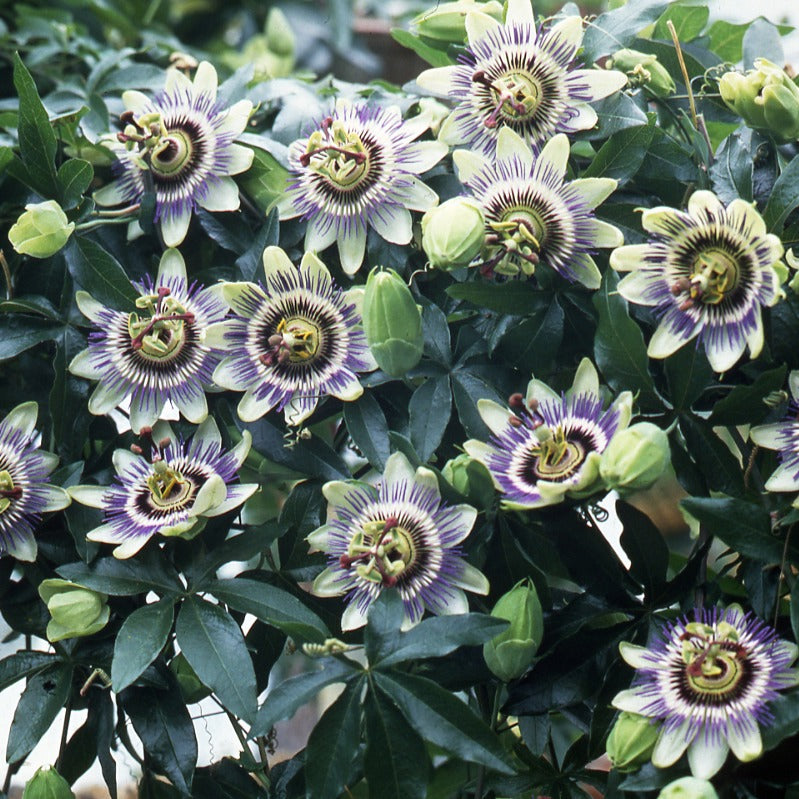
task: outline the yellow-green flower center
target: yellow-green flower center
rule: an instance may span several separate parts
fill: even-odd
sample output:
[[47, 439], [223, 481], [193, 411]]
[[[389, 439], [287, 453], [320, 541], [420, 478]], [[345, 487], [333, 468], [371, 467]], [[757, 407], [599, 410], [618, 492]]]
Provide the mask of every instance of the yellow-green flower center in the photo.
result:
[[140, 317], [136, 311], [128, 315], [128, 331], [133, 349], [146, 359], [154, 361], [165, 361], [177, 356], [188, 338], [186, 326], [194, 321], [194, 315], [190, 312], [175, 298], [170, 296], [168, 288], [160, 287], [157, 294], [141, 296], [136, 302], [137, 307], [146, 311], [148, 315]]
[[309, 168], [326, 179], [340, 189], [346, 191], [354, 189], [368, 176], [370, 169], [369, 152], [359, 136], [347, 130], [341, 121], [333, 121], [329, 117], [323, 124], [322, 129], [315, 132], [309, 137], [305, 153], [299, 158], [302, 165]]
[[491, 81], [483, 71], [474, 72], [472, 81], [487, 86], [493, 105], [492, 113], [484, 120], [484, 125], [489, 128], [496, 128], [501, 118], [511, 123], [529, 119], [534, 116], [542, 100], [542, 87], [539, 81], [526, 71], [516, 70], [506, 73]]
[[0, 473], [0, 514], [6, 511], [10, 506], [13, 499], [19, 499], [22, 495], [22, 490], [20, 486], [15, 486], [10, 472], [3, 469]]
[[186, 132], [178, 129], [168, 131], [166, 135], [161, 137], [151, 149], [150, 154], [150, 165], [153, 172], [166, 177], [174, 176], [182, 171], [191, 160], [193, 149], [192, 141]]
[[686, 687], [696, 694], [721, 698], [734, 694], [741, 682], [746, 676], [746, 650], [738, 642], [737, 631], [730, 625], [722, 621], [715, 630], [710, 626], [699, 623], [689, 623], [683, 636], [682, 657], [685, 664], [685, 679]]
[[568, 440], [562, 427], [557, 427], [554, 431], [546, 425], [540, 425], [535, 431], [539, 443], [531, 449], [535, 459], [533, 467], [534, 474], [538, 479], [557, 481], [562, 480], [571, 475], [585, 459], [585, 451], [579, 442]]
[[188, 497], [192, 489], [192, 485], [190, 481], [184, 478], [180, 472], [171, 467], [164, 460], [157, 460], [152, 464], [153, 468], [152, 474], [146, 479], [153, 505], [161, 508], [172, 507], [181, 503]]
[[261, 361], [269, 367], [275, 363], [306, 364], [311, 363], [315, 358], [321, 346], [322, 334], [320, 328], [309, 320], [303, 317], [282, 318], [277, 327], [275, 333], [269, 337], [267, 342], [269, 349], [261, 357]]
[[[521, 206], [508, 209], [504, 211], [500, 220], [487, 223], [492, 231], [485, 239], [489, 247], [497, 248], [502, 258], [515, 258], [521, 262], [522, 270], [527, 275], [533, 274], [539, 261], [539, 255], [546, 238], [546, 226], [540, 215], [533, 209]], [[503, 273], [501, 267], [497, 267], [497, 271]], [[511, 273], [516, 273], [514, 268]]]
[[390, 518], [385, 520], [367, 522], [354, 535], [348, 547], [347, 554], [341, 557], [341, 565], [345, 568], [355, 567], [356, 572], [362, 579], [392, 587], [416, 558], [416, 547], [410, 532], [398, 524], [396, 519]]
[[698, 300], [705, 304], [719, 304], [731, 292], [737, 287], [739, 280], [739, 265], [734, 257], [721, 249], [711, 247], [702, 251], [693, 262], [693, 268], [690, 277], [690, 296], [692, 300]]

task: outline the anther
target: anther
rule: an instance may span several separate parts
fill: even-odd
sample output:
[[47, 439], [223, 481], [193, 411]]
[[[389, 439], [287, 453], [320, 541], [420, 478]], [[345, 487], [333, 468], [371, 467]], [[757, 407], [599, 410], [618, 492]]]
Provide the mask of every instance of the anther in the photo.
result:
[[141, 455], [143, 454], [143, 450], [139, 445], [135, 444], [131, 444], [130, 449], [134, 454]]
[[508, 419], [508, 423], [512, 426], [518, 428], [522, 426], [523, 424], [522, 420], [515, 416], [512, 416]]
[[10, 489], [0, 489], [0, 497], [10, 499], [21, 499], [23, 491], [20, 486], [16, 486]]
[[524, 399], [522, 394], [518, 392], [512, 394], [509, 398], [509, 407], [516, 409], [520, 409], [524, 407]]
[[686, 311], [694, 307], [694, 302], [692, 298], [688, 298], [678, 306], [680, 311]]

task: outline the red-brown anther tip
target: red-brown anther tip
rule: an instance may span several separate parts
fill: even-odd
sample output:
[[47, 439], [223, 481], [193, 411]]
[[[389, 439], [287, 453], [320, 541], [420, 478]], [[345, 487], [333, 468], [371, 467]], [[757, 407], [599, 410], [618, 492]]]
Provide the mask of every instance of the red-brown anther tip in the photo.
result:
[[392, 576], [387, 576], [383, 578], [383, 585], [390, 588], [395, 586], [397, 582], [397, 578]]
[[190, 324], [193, 324], [195, 320], [195, 316], [193, 312], [186, 312], [184, 315], [184, 321]]
[[139, 436], [149, 438], [152, 436], [152, 427], [148, 426], [142, 426], [139, 431]]
[[158, 447], [161, 448], [165, 448], [171, 445], [172, 441], [169, 437], [163, 437], [158, 443]]
[[670, 287], [670, 291], [672, 295], [676, 296], [682, 293], [683, 289], [679, 283], [675, 283]]
[[134, 350], [138, 350], [139, 348], [140, 350], [143, 345], [143, 343], [141, 339], [137, 337], [131, 340], [131, 345]]
[[131, 123], [135, 121], [135, 117], [134, 112], [130, 110], [126, 110], [120, 114], [120, 120], [124, 123]]
[[300, 164], [304, 167], [308, 167], [310, 163], [310, 155], [306, 154], [304, 154], [300, 156]]
[[21, 486], [16, 486], [12, 488], [0, 490], [0, 497], [11, 499], [17, 499], [21, 498], [23, 492]]
[[686, 311], [694, 307], [694, 303], [692, 299], [689, 298], [679, 305], [679, 310]]
[[339, 563], [342, 568], [349, 568], [352, 564], [352, 559], [345, 554], [340, 557]]
[[539, 408], [540, 404], [538, 400], [532, 397], [527, 403], [528, 408], [535, 413]]
[[333, 121], [333, 120], [332, 116], [327, 116], [322, 122], [321, 126], [323, 130], [327, 129], [332, 125]]
[[139, 455], [143, 454], [143, 450], [139, 445], [135, 444], [131, 444], [130, 446], [130, 450], [135, 454]]
[[171, 289], [165, 286], [161, 286], [157, 288], [157, 293], [159, 297], [165, 297], [171, 295]]
[[355, 153], [353, 157], [357, 164], [360, 165], [364, 163], [366, 159], [366, 155], [363, 153], [358, 152], [360, 153]]
[[522, 408], [524, 405], [524, 399], [522, 394], [518, 392], [511, 394], [508, 401], [511, 408]]
[[121, 143], [126, 143], [129, 139], [129, 138], [126, 134], [122, 132], [118, 132], [116, 135], [117, 140]]
[[508, 420], [509, 424], [514, 427], [521, 427], [523, 424], [522, 420], [515, 416], [511, 416]]
[[391, 516], [386, 519], [384, 523], [384, 532], [388, 532], [393, 529], [397, 527], [399, 523], [398, 518], [394, 516]]
[[473, 73], [472, 77], [472, 81], [480, 83], [484, 82], [486, 79], [485, 72], [482, 70], [478, 70]]

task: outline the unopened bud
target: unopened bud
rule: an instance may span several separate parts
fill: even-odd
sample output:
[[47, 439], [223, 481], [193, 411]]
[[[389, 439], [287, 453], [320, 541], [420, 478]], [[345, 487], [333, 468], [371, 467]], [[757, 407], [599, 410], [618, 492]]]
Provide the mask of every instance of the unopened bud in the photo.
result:
[[520, 582], [498, 600], [491, 613], [493, 617], [507, 620], [511, 623], [504, 631], [483, 646], [483, 655], [491, 672], [504, 682], [520, 677], [529, 668], [543, 638], [543, 617], [541, 605], [535, 588], [530, 580]]
[[485, 509], [490, 506], [494, 499], [495, 491], [493, 481], [489, 472], [483, 464], [466, 454], [460, 454], [455, 458], [448, 461], [442, 469], [442, 474], [447, 481], [472, 504]]
[[475, 0], [459, 0], [455, 2], [438, 3], [434, 8], [419, 15], [410, 22], [419, 35], [436, 41], [457, 44], [463, 44], [466, 39], [465, 19], [469, 13], [478, 12], [489, 16], [502, 23], [503, 4], [497, 0], [490, 0], [486, 2], [475, 2]]
[[75, 799], [68, 782], [52, 767], [43, 767], [38, 769], [27, 783], [21, 799]]
[[46, 634], [49, 641], [54, 642], [69, 638], [81, 637], [91, 635], [105, 627], [109, 619], [110, 611], [106, 603], [107, 596], [66, 580], [56, 578], [45, 580], [39, 585], [38, 593], [47, 606], [52, 619], [47, 626]]
[[445, 270], [466, 266], [479, 254], [485, 238], [485, 227], [483, 213], [480, 205], [473, 200], [465, 197], [455, 197], [427, 211], [422, 218], [422, 246], [432, 266]]
[[627, 74], [630, 84], [644, 86], [656, 96], [661, 97], [666, 97], [674, 93], [676, 88], [674, 81], [666, 68], [657, 59], [656, 55], [629, 49], [623, 49], [616, 52], [606, 63], [606, 67], [615, 69]]
[[200, 701], [210, 695], [211, 691], [202, 683], [196, 673], [183, 654], [179, 653], [176, 657], [173, 658], [169, 665], [170, 670], [177, 680], [184, 700], [187, 704], [192, 704]]
[[606, 749], [608, 755], [614, 768], [623, 773], [635, 771], [649, 761], [660, 731], [660, 725], [654, 723], [648, 718], [631, 712], [622, 712], [613, 727], [607, 740]]
[[718, 795], [711, 782], [691, 776], [685, 776], [670, 783], [663, 788], [658, 795], [657, 799], [718, 799]]
[[379, 367], [387, 374], [393, 377], [401, 377], [420, 361], [423, 350], [423, 337], [420, 311], [408, 287], [399, 275], [393, 270], [380, 271], [376, 268], [368, 275], [363, 302], [363, 326], [370, 349]]
[[617, 490], [621, 495], [648, 488], [664, 473], [670, 462], [670, 452], [667, 434], [654, 424], [647, 422], [640, 422], [618, 432], [611, 440], [601, 457], [600, 464], [600, 475], [609, 489]]
[[47, 258], [61, 250], [73, 232], [75, 225], [69, 222], [60, 205], [52, 199], [44, 202], [27, 204], [26, 209], [9, 231], [8, 238], [15, 250], [19, 253], [38, 258]]

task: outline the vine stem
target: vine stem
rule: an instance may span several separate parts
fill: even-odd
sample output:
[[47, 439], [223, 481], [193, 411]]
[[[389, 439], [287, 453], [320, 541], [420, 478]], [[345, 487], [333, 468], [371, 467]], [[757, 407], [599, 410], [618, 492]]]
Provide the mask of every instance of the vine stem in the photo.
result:
[[9, 265], [2, 250], [0, 250], [0, 267], [2, 270], [6, 284], [6, 290], [7, 300], [13, 300], [13, 285]]
[[59, 747], [58, 757], [56, 763], [56, 770], [60, 773], [62, 762], [66, 747], [70, 721], [71, 718], [72, 706], [68, 701], [65, 707], [65, 712]]
[[672, 21], [668, 19], [667, 26], [675, 46], [676, 52], [686, 87], [692, 119], [695, 127], [699, 129], [695, 100], [679, 40], [675, 27]]
[[780, 567], [775, 606], [773, 627], [776, 628], [779, 618], [780, 594], [782, 586], [785, 581], [785, 567], [791, 534], [795, 525], [791, 523], [786, 533]]

